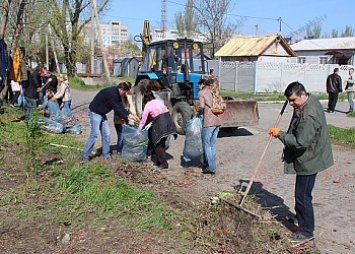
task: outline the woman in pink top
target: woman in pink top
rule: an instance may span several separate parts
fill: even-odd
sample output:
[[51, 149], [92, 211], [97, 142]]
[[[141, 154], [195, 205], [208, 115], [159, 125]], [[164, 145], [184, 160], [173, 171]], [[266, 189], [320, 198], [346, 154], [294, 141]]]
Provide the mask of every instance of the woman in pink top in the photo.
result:
[[155, 165], [163, 169], [168, 169], [168, 164], [166, 158], [166, 146], [165, 146], [168, 135], [174, 135], [175, 139], [177, 138], [177, 133], [175, 125], [167, 108], [162, 101], [154, 98], [153, 92], [149, 90], [145, 92], [144, 97], [146, 102], [143, 113], [141, 121], [138, 129], [141, 130], [144, 126], [153, 121], [152, 127], [149, 130], [149, 139], [153, 146], [153, 152], [151, 156], [151, 159]]

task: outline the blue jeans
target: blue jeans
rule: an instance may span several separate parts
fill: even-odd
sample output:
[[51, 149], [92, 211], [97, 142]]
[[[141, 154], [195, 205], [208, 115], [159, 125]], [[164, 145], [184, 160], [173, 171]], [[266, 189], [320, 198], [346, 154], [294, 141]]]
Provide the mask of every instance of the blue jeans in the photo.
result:
[[36, 99], [32, 99], [27, 97], [25, 97], [26, 101], [25, 110], [25, 120], [29, 120], [33, 115], [33, 114], [36, 109], [37, 105], [37, 101]]
[[99, 133], [101, 132], [102, 145], [102, 153], [105, 158], [109, 158], [111, 156], [110, 153], [110, 131], [109, 126], [106, 115], [103, 115], [97, 114], [93, 112], [89, 112], [90, 124], [90, 133], [85, 145], [82, 155], [83, 158], [88, 158], [91, 154], [97, 138], [98, 138]]
[[349, 105], [349, 111], [352, 112], [354, 111], [354, 103], [353, 96], [354, 92], [348, 92], [347, 94]]
[[62, 108], [66, 109], [70, 109], [71, 107], [71, 100], [67, 101], [63, 101], [64, 105], [64, 107]]
[[122, 153], [123, 145], [123, 125], [121, 124], [116, 124], [115, 122], [115, 127], [117, 134], [117, 153]]
[[217, 137], [219, 130], [219, 126], [211, 126], [209, 127], [203, 127], [202, 130], [202, 140], [204, 153], [207, 164], [205, 171], [214, 172], [216, 171], [216, 147]]
[[312, 200], [312, 192], [315, 182], [317, 173], [312, 175], [296, 175], [295, 192], [295, 205], [296, 217], [298, 221], [300, 233], [310, 237], [314, 235], [314, 224], [315, 224], [313, 207]]

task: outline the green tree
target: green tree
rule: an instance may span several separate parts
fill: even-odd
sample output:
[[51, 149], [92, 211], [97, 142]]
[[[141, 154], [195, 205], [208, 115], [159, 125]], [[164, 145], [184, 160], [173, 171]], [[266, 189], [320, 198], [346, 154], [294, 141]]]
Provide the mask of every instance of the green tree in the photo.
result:
[[322, 27], [320, 22], [314, 22], [316, 23], [308, 24], [307, 23], [306, 30], [306, 37], [314, 37], [312, 38], [317, 39], [321, 37], [321, 35]]
[[[65, 0], [49, 0], [51, 8], [51, 15], [48, 16], [48, 21], [59, 39], [64, 50], [65, 63], [68, 75], [72, 76], [76, 75], [76, 63], [80, 54], [80, 49], [83, 41], [82, 36], [82, 31], [85, 25], [87, 25], [91, 20], [90, 10], [91, 0], [77, 0], [73, 1]], [[102, 0], [98, 5], [98, 12], [101, 12], [110, 0]]]
[[334, 38], [340, 37], [337, 35], [339, 34], [337, 29], [333, 29], [331, 33], [331, 37]]
[[341, 37], [353, 37], [355, 34], [354, 29], [350, 26], [347, 25], [345, 28], [345, 30], [341, 33]]
[[187, 0], [184, 12], [180, 12], [175, 15], [175, 21], [176, 27], [180, 36], [183, 36], [192, 37], [196, 34], [198, 26], [198, 21], [195, 15], [194, 4], [194, 0]]

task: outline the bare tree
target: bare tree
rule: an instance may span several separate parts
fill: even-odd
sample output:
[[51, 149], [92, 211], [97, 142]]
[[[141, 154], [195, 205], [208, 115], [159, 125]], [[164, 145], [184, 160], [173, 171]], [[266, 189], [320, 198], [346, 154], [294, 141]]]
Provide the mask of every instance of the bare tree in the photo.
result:
[[5, 33], [7, 25], [10, 12], [10, 10], [11, 0], [4, 0], [3, 4], [0, 6], [2, 15], [1, 16], [0, 34], [0, 39], [4, 39], [5, 35]]
[[[59, 39], [64, 50], [65, 59], [65, 63], [67, 70], [68, 75], [72, 76], [76, 75], [76, 63], [78, 55], [78, 51], [82, 42], [80, 38], [82, 35], [82, 31], [85, 25], [91, 21], [90, 8], [91, 0], [77, 0], [73, 1], [67, 0], [50, 0], [50, 1], [52, 7], [50, 16], [48, 20], [56, 35]], [[109, 1], [110, 0], [102, 0], [98, 5], [98, 12], [102, 11]]]
[[199, 21], [199, 25], [206, 34], [207, 40], [212, 45], [210, 54], [212, 58], [214, 58], [215, 52], [225, 44], [231, 37], [236, 29], [236, 25], [228, 21], [227, 15], [231, 6], [231, 0], [196, 0], [194, 6], [194, 10], [196, 10], [196, 15]]
[[194, 4], [194, 0], [187, 0], [184, 13], [183, 12], [179, 12], [179, 13], [175, 15], [175, 21], [176, 27], [180, 36], [184, 36], [191, 37], [195, 35], [197, 31], [198, 25], [198, 21], [195, 15]]

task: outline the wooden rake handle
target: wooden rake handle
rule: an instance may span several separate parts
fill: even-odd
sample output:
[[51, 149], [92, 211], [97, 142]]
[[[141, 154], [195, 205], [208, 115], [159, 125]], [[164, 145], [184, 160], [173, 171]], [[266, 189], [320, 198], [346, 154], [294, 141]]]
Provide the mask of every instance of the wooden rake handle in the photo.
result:
[[[270, 135], [270, 136], [267, 143], [259, 160], [253, 172], [252, 176], [240, 202], [240, 206], [242, 206], [251, 188], [258, 171], [262, 161], [263, 161], [264, 158], [270, 144], [273, 137], [273, 136]], [[274, 126], [274, 128], [277, 128], [281, 119], [282, 116], [288, 103], [288, 100], [285, 100], [285, 101], [278, 117], [276, 122]]]

